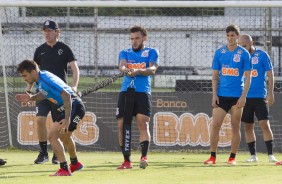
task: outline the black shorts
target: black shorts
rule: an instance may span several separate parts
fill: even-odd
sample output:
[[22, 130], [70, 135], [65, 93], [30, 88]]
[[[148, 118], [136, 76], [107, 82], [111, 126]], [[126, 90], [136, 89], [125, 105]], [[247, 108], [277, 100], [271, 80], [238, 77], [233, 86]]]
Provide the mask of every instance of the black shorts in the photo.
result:
[[[142, 114], [150, 117], [151, 115], [151, 95], [147, 93], [143, 92], [135, 92], [134, 101], [133, 113], [135, 117], [138, 114]], [[118, 106], [116, 112], [116, 118], [118, 119], [122, 117], [123, 117], [125, 104], [125, 100], [126, 92], [120, 92], [118, 102]]]
[[[68, 131], [74, 131], [77, 127], [77, 125], [82, 118], [84, 117], [85, 113], [85, 107], [83, 103], [80, 98], [73, 98], [72, 101], [72, 102], [71, 121], [69, 126]], [[63, 119], [65, 118], [65, 111], [63, 110], [62, 112], [58, 111], [58, 106], [53, 108], [52, 109], [52, 114], [53, 122], [59, 122]]]
[[218, 96], [219, 98], [219, 102], [218, 107], [222, 108], [224, 110], [228, 113], [228, 112], [232, 107], [233, 106], [237, 104], [239, 98], [237, 97], [226, 97]]
[[57, 107], [57, 106], [48, 100], [46, 99], [45, 99], [41, 101], [37, 101], [36, 104], [36, 116], [40, 116], [47, 117], [47, 116], [51, 110], [52, 119], [56, 118], [54, 117], [53, 116], [52, 109]]
[[269, 109], [267, 103], [266, 103], [264, 98], [247, 98], [245, 107], [244, 107], [242, 116], [241, 121], [247, 123], [254, 123], [254, 115], [255, 115], [258, 121], [263, 120], [268, 120]]

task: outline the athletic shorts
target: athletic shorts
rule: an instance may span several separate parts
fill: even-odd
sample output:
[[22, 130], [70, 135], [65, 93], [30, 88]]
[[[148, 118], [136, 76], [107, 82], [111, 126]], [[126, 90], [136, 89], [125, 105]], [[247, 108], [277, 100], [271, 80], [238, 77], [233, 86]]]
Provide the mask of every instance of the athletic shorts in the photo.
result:
[[237, 104], [239, 98], [237, 97], [226, 97], [218, 96], [219, 98], [219, 102], [218, 107], [222, 108], [222, 109], [228, 113], [228, 112], [232, 107], [233, 106]]
[[[135, 117], [138, 114], [142, 114], [150, 117], [151, 113], [151, 95], [147, 93], [143, 92], [135, 92], [134, 100], [133, 113]], [[125, 105], [125, 100], [126, 92], [124, 91], [125, 92], [120, 92], [118, 102], [118, 106], [116, 112], [116, 118], [118, 119], [122, 117], [123, 117]]]
[[47, 117], [48, 113], [52, 110], [53, 103], [46, 99], [45, 99], [41, 101], [37, 101], [36, 104], [36, 116], [42, 116]]
[[[71, 117], [71, 121], [69, 126], [68, 131], [74, 131], [77, 127], [77, 125], [84, 116], [85, 114], [85, 107], [83, 103], [80, 98], [77, 97], [72, 99], [72, 106]], [[58, 106], [52, 108], [52, 114], [53, 122], [59, 122], [63, 119], [65, 118], [65, 112], [64, 110], [60, 112]]]
[[255, 115], [258, 121], [263, 120], [268, 120], [269, 109], [267, 103], [266, 103], [264, 98], [247, 98], [246, 103], [246, 104], [244, 107], [242, 116], [241, 121], [247, 123], [254, 123], [254, 115]]

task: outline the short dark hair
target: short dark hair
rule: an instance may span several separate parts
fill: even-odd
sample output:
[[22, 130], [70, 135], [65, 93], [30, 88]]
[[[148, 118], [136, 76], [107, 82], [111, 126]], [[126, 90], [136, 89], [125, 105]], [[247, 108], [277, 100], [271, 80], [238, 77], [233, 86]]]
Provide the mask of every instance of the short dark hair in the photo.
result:
[[240, 30], [239, 26], [235, 25], [231, 24], [233, 25], [229, 25], [226, 29], [226, 33], [229, 33], [230, 31], [235, 32], [238, 36], [240, 34]]
[[147, 36], [147, 29], [146, 31], [145, 27], [141, 26], [134, 26], [130, 28], [130, 33], [141, 32], [141, 33], [143, 36]]
[[34, 70], [38, 71], [39, 69], [38, 65], [37, 64], [34, 60], [28, 59], [27, 59], [23, 61], [18, 65], [17, 70], [20, 74], [21, 73], [25, 71], [29, 72], [29, 73], [33, 70]]

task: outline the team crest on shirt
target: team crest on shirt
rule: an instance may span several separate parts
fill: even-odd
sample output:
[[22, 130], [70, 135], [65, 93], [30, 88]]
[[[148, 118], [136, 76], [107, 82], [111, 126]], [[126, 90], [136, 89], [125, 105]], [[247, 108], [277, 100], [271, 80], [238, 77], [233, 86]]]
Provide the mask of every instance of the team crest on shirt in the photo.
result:
[[148, 57], [149, 53], [149, 50], [146, 50], [142, 52], [141, 57]]
[[61, 49], [58, 50], [58, 55], [62, 55], [63, 54], [63, 50]]
[[236, 62], [240, 62], [240, 59], [241, 55], [239, 54], [234, 54], [233, 61]]
[[259, 59], [256, 55], [255, 57], [253, 57], [251, 61], [253, 65], [254, 64], [258, 64]]
[[222, 49], [221, 52], [222, 53], [226, 53], [226, 49]]

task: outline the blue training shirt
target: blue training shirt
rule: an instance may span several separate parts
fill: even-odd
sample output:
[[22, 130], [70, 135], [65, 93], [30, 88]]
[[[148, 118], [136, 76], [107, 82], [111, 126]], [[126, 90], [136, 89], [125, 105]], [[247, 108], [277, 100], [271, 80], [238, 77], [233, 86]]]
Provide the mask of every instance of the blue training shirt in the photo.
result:
[[70, 86], [69, 86], [61, 79], [55, 75], [50, 72], [46, 71], [39, 71], [39, 79], [37, 83], [36, 81], [36, 87], [46, 98], [47, 99], [53, 103], [59, 106], [63, 105], [63, 100], [61, 97], [61, 92], [64, 90], [72, 95], [75, 95], [73, 91]]
[[215, 70], [219, 70], [219, 76], [220, 76], [218, 88], [218, 96], [229, 97], [240, 97], [243, 91], [244, 85], [244, 71], [252, 70], [252, 66], [249, 52], [244, 48], [240, 46], [238, 46], [235, 50], [231, 51], [228, 50], [227, 46], [224, 46], [216, 51], [213, 60], [212, 65], [212, 69]]
[[[126, 50], [122, 50], [119, 55], [119, 62], [124, 59], [127, 61], [127, 68], [132, 69], [130, 68], [139, 69], [144, 69], [149, 67], [149, 63], [154, 63], [159, 66], [159, 58], [158, 60], [159, 53], [157, 49], [146, 47], [140, 51], [134, 52], [132, 48], [130, 48]], [[127, 88], [130, 87], [131, 82], [133, 82], [134, 86], [136, 92], [145, 92], [149, 94], [151, 93], [151, 76], [136, 75], [135, 77], [124, 76], [120, 92], [125, 91], [127, 91]]]
[[251, 60], [253, 68], [252, 73], [252, 79], [251, 83], [247, 96], [247, 98], [264, 98], [267, 96], [266, 81], [266, 72], [271, 70], [273, 69], [272, 64], [272, 63], [268, 54], [264, 51], [257, 49], [256, 49], [254, 53], [251, 54]]

